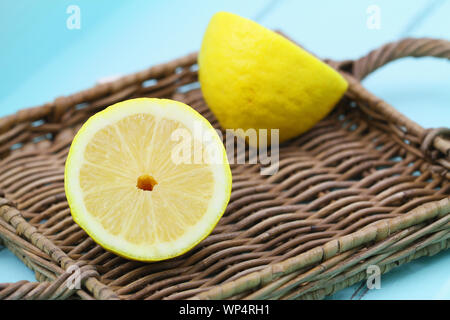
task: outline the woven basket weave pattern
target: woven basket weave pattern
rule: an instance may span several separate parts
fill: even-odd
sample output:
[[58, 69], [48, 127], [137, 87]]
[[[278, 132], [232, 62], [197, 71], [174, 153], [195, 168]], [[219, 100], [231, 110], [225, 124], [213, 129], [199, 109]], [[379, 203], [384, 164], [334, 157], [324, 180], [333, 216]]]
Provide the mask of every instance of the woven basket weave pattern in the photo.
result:
[[[260, 164], [232, 165], [233, 187], [230, 204], [213, 233], [187, 254], [171, 260], [153, 263], [129, 261], [101, 248], [72, 221], [64, 192], [64, 162], [74, 134], [91, 115], [116, 102], [135, 97], [159, 97], [176, 99], [192, 106], [218, 128], [218, 123], [204, 101], [197, 83], [196, 58], [195, 54], [121, 78], [35, 108], [23, 110], [14, 115], [0, 119], [0, 241], [34, 271], [39, 282], [22, 281], [9, 284], [0, 284], [0, 299], [64, 299], [77, 297], [84, 299], [262, 299], [298, 299], [321, 298], [367, 277], [366, 270], [369, 265], [378, 265], [383, 272], [422, 256], [434, 254], [450, 246], [450, 193], [449, 172], [450, 144], [446, 137], [448, 129], [425, 130], [364, 89], [359, 81], [372, 71], [393, 60], [406, 56], [432, 56], [450, 58], [450, 43], [442, 40], [424, 39], [406, 39], [384, 46], [358, 61], [326, 62], [341, 71], [350, 84], [349, 91], [332, 113], [304, 135], [281, 145], [279, 156], [279, 171], [271, 176], [260, 175]], [[79, 271], [82, 288], [69, 287], [71, 271], [75, 268]]]

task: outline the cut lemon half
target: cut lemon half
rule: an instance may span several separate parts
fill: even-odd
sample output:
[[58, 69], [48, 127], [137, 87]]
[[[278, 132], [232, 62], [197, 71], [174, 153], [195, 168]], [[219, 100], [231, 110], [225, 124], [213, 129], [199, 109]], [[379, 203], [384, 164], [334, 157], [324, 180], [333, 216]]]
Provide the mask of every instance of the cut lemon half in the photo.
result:
[[230, 198], [231, 186], [231, 173], [222, 141], [210, 123], [189, 106], [173, 100], [141, 98], [118, 103], [96, 114], [85, 123], [74, 138], [67, 158], [65, 170], [65, 190], [73, 218], [96, 242], [106, 249], [126, 258], [143, 261], [155, 261], [171, 258], [187, 252], [208, 235], [220, 219]]
[[[256, 130], [263, 134], [265, 130], [278, 130], [280, 143], [306, 132], [329, 113], [346, 92], [348, 86], [347, 82], [337, 71], [284, 37], [252, 21], [234, 14], [225, 12], [218, 12], [211, 19], [204, 36], [198, 60], [201, 89], [206, 102], [224, 129], [235, 129], [237, 134], [244, 138], [248, 130]], [[247, 139], [250, 145], [266, 145], [264, 139]]]

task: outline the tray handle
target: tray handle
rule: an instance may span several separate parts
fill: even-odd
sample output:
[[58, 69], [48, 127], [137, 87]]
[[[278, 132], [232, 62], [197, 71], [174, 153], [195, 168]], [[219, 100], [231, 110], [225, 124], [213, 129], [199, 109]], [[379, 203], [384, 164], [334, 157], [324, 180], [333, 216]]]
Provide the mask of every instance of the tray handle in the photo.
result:
[[387, 119], [398, 126], [405, 128], [407, 132], [411, 133], [418, 137], [421, 142], [420, 148], [424, 153], [429, 155], [434, 159], [438, 158], [438, 154], [434, 151], [438, 150], [444, 155], [438, 162], [449, 171], [450, 167], [450, 140], [444, 138], [450, 136], [450, 128], [425, 129], [415, 122], [405, 116], [389, 104], [372, 94], [361, 85], [360, 81], [368, 75], [376, 70], [392, 61], [405, 57], [436, 57], [450, 59], [450, 41], [440, 39], [422, 38], [406, 38], [401, 40], [386, 44], [370, 52], [365, 56], [359, 59], [353, 61], [349, 60], [339, 62], [329, 61], [330, 65], [340, 70], [349, 83], [348, 95], [357, 100], [365, 102], [371, 109], [382, 114]]
[[353, 76], [359, 80], [363, 79], [369, 74], [392, 61], [405, 57], [434, 57], [450, 59], [450, 41], [441, 39], [423, 38], [407, 38], [394, 42], [388, 43], [370, 52], [365, 56], [353, 62]]

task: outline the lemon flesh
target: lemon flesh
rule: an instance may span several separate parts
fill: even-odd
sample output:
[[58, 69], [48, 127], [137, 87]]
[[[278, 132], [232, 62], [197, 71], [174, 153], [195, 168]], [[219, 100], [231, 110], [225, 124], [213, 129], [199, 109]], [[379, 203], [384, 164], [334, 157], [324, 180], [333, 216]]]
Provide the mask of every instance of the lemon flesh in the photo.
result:
[[[141, 98], [130, 100], [116, 104], [96, 114], [85, 123], [74, 139], [66, 162], [65, 175], [65, 188], [73, 219], [98, 243], [106, 249], [127, 258], [144, 261], [157, 261], [177, 256], [192, 248], [210, 233], [222, 215], [229, 200], [231, 189], [231, 174], [224, 147], [219, 137], [208, 121], [187, 105], [171, 100]], [[178, 160], [176, 150], [192, 155]], [[200, 151], [201, 157], [194, 158]], [[207, 133], [210, 140], [204, 138]]]
[[306, 131], [328, 114], [346, 91], [348, 84], [338, 72], [282, 36], [252, 21], [230, 13], [220, 12], [213, 16], [206, 30], [199, 55], [199, 79], [204, 98], [224, 129], [279, 129], [280, 143]]

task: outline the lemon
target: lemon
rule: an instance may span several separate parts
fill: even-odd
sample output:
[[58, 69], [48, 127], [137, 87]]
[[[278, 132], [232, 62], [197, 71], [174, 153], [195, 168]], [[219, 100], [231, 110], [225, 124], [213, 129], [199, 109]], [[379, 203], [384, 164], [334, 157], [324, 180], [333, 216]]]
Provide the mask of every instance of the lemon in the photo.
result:
[[65, 190], [73, 218], [96, 242], [106, 249], [126, 258], [143, 261], [157, 261], [177, 256], [191, 249], [210, 233], [222, 215], [230, 198], [231, 186], [231, 173], [222, 141], [208, 121], [187, 105], [172, 100], [141, 98], [118, 103], [94, 115], [81, 128], [73, 140], [65, 166]]
[[327, 115], [344, 94], [348, 85], [344, 78], [336, 71], [312, 55], [282, 36], [252, 21], [230, 13], [220, 12], [213, 16], [204, 35], [198, 61], [199, 67], [199, 79], [205, 100], [223, 128], [230, 129], [279, 129], [279, 138], [281, 143], [306, 131]]

